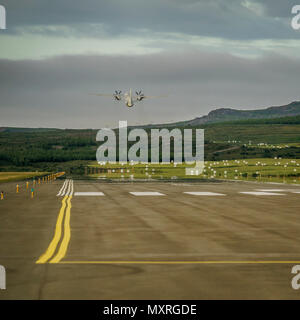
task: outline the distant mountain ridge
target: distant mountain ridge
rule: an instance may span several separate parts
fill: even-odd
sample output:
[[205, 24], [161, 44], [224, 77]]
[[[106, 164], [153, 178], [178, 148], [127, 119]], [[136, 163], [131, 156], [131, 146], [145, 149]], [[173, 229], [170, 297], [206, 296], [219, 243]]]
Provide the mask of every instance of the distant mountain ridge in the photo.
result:
[[221, 108], [210, 111], [207, 115], [190, 120], [172, 123], [152, 125], [147, 125], [147, 127], [159, 127], [188, 126], [196, 126], [200, 125], [220, 122], [233, 121], [252, 119], [265, 119], [287, 117], [295, 116], [300, 115], [300, 101], [294, 101], [289, 104], [281, 106], [274, 106], [263, 109], [251, 110], [240, 110], [228, 108]]
[[276, 118], [290, 116], [300, 115], [300, 101], [295, 101], [287, 105], [281, 106], [275, 106], [269, 107], [265, 109], [251, 110], [239, 110], [228, 108], [222, 108], [211, 111], [207, 116], [199, 117], [187, 122], [191, 125], [195, 124], [195, 125], [207, 123], [220, 122], [239, 120], [252, 119], [261, 119]]
[[[241, 120], [262, 119], [282, 118], [287, 117], [300, 116], [300, 101], [295, 101], [286, 105], [280, 106], [273, 106], [266, 108], [262, 109], [250, 110], [240, 110], [229, 108], [220, 108], [210, 111], [207, 115], [190, 120], [171, 123], [155, 124], [148, 124], [135, 126], [131, 126], [128, 128], [148, 128], [173, 127], [177, 126], [181, 127], [186, 126], [197, 126], [216, 123], [237, 121]], [[59, 130], [63, 130], [65, 129], [47, 128], [29, 128], [7, 127], [0, 127], [0, 132], [43, 132]], [[90, 130], [88, 129], [77, 129], [80, 130]], [[66, 130], [72, 130], [71, 128]]]
[[50, 128], [33, 128], [15, 127], [0, 127], [0, 133], [3, 132], [21, 132], [19, 133], [27, 132], [25, 133], [34, 132], [46, 132], [51, 131], [60, 130], [62, 129]]

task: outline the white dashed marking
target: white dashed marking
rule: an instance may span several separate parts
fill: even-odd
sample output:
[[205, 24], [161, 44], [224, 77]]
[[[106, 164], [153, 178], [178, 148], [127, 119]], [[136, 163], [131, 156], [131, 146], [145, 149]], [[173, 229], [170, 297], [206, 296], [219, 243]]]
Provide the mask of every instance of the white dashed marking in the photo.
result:
[[281, 193], [267, 192], [239, 192], [240, 194], [244, 194], [253, 195], [262, 196], [266, 195], [267, 196], [271, 196], [284, 195], [286, 195]]
[[207, 192], [185, 192], [183, 193], [197, 196], [224, 196], [226, 195], [221, 193]]
[[129, 193], [135, 196], [163, 196], [166, 195], [159, 192], [131, 192]]
[[73, 184], [73, 180], [67, 179], [66, 179], [58, 194], [56, 195], [58, 196], [62, 196], [62, 197], [66, 195], [69, 196], [73, 195], [74, 186]]
[[256, 189], [257, 191], [264, 192], [284, 192], [289, 190], [279, 189]]
[[77, 196], [104, 196], [104, 193], [102, 192], [75, 192], [74, 195]]
[[57, 195], [58, 196], [63, 196], [65, 193], [65, 191], [67, 187], [69, 179], [66, 179], [63, 184]]

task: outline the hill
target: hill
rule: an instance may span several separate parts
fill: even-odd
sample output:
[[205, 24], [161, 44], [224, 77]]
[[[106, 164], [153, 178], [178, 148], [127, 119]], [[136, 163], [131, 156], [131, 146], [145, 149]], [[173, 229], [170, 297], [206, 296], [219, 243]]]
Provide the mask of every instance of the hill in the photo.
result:
[[13, 127], [0, 127], [0, 133], [7, 132], [12, 132], [10, 133], [17, 132], [28, 133], [41, 132], [45, 132], [61, 130], [62, 129], [50, 128], [31, 128]]
[[[300, 158], [300, 102], [294, 102], [285, 106], [268, 108], [259, 110], [251, 110], [218, 109], [211, 112], [206, 116], [188, 121], [179, 122], [170, 124], [150, 125], [139, 126], [149, 133], [151, 128], [167, 128], [171, 129], [175, 126], [182, 129], [195, 127], [205, 129], [205, 160], [265, 158], [271, 158], [278, 157], [295, 159]], [[85, 165], [95, 160], [96, 151], [100, 143], [96, 141], [97, 130], [87, 129], [20, 128], [0, 127], [0, 171], [64, 171], [74, 174], [83, 174]]]
[[190, 120], [172, 123], [162, 124], [157, 124], [142, 126], [140, 127], [145, 127], [149, 128], [154, 127], [158, 128], [161, 127], [175, 127], [200, 126], [206, 124], [231, 121], [247, 120], [256, 119], [267, 119], [287, 117], [291, 117], [300, 115], [300, 101], [294, 101], [289, 104], [281, 106], [274, 106], [263, 109], [251, 110], [240, 110], [228, 108], [220, 108], [212, 111], [208, 113], [208, 115], [200, 117]]

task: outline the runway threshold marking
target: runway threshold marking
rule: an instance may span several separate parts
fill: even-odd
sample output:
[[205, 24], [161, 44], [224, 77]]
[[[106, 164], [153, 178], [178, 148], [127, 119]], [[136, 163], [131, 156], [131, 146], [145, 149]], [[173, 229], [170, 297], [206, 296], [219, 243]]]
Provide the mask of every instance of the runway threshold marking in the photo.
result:
[[62, 261], [58, 263], [61, 264], [167, 264], [165, 265], [172, 264], [300, 264], [300, 260], [296, 261], [272, 260], [251, 261], [251, 260], [240, 261], [230, 260], [232, 261], [220, 260], [221, 261], [216, 260], [212, 260], [210, 261]]
[[191, 195], [200, 196], [226, 196], [226, 194], [211, 192], [183, 192], [183, 193]]
[[57, 195], [58, 196], [64, 196], [65, 194], [65, 192], [67, 188], [69, 181], [69, 179], [66, 179], [63, 184]]
[[165, 194], [158, 192], [128, 192], [131, 194], [135, 196], [165, 196]]
[[102, 192], [76, 192], [75, 191], [74, 196], [104, 196], [104, 193]]
[[262, 196], [273, 196], [284, 195], [286, 194], [271, 192], [238, 192], [241, 194], [253, 195]]
[[266, 192], [283, 192], [296, 193], [300, 193], [300, 190], [286, 189], [256, 189], [257, 191]]
[[[62, 201], [62, 205], [59, 212], [55, 228], [54, 236], [47, 249], [45, 253], [40, 256], [36, 263], [39, 264], [47, 263], [51, 257], [50, 263], [58, 263], [65, 255], [67, 250], [71, 235], [70, 225], [71, 203], [72, 196], [73, 192], [73, 182], [74, 181], [70, 180], [66, 183], [68, 184], [68, 188], [67, 192]], [[57, 254], [53, 257], [59, 245], [62, 235], [62, 226], [64, 220], [63, 231], [64, 235], [59, 248]]]
[[287, 192], [287, 190], [281, 189], [256, 189], [257, 191], [262, 192]]

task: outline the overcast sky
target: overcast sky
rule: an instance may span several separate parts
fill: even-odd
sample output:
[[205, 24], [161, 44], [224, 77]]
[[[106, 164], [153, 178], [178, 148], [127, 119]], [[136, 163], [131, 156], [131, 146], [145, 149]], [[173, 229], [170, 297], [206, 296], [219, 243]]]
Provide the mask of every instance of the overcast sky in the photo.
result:
[[[296, 1], [289, 0], [112, 0], [0, 0], [7, 10], [7, 30], [0, 30], [0, 126], [50, 127], [71, 128], [99, 128], [105, 126], [116, 127], [119, 120], [128, 120], [129, 124], [157, 123], [191, 119], [206, 114], [211, 110], [221, 107], [244, 109], [254, 109], [275, 105], [281, 105], [300, 99], [300, 31], [291, 29], [291, 10]], [[95, 92], [112, 93], [116, 88], [125, 91], [129, 88], [143, 90], [146, 95], [168, 94], [166, 98], [147, 100], [130, 109], [108, 98], [88, 95]]]

